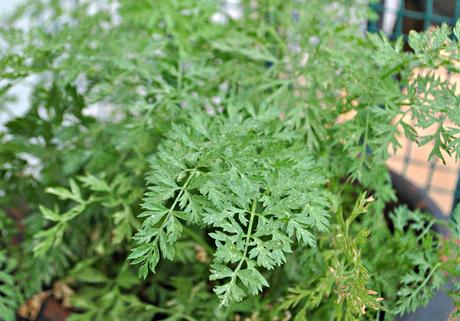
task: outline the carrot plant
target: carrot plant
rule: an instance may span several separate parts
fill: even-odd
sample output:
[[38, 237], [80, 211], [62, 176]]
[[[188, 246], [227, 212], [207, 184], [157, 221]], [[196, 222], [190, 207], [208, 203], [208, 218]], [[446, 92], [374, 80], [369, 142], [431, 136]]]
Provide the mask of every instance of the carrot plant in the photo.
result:
[[[439, 67], [458, 73], [460, 24], [409, 35], [410, 52], [403, 52], [403, 39], [390, 43], [383, 34], [363, 34], [363, 23], [374, 15], [362, 1], [259, 1], [161, 1], [139, 0], [59, 1], [33, 0], [27, 2], [2, 21], [0, 61], [0, 111], [8, 120], [0, 131], [0, 319], [12, 321], [25, 303], [58, 284], [68, 290], [45, 292], [60, 298], [71, 312], [70, 320], [390, 320], [426, 305], [436, 292], [460, 275], [460, 250], [454, 239], [459, 238], [459, 208], [448, 226], [452, 237], [445, 240], [430, 228], [436, 223], [428, 214], [398, 206], [385, 220], [384, 205], [396, 200], [385, 161], [399, 148], [398, 137], [403, 135], [416, 144], [431, 146], [430, 158], [444, 159], [448, 155], [459, 160], [460, 104], [455, 85], [433, 73]], [[15, 114], [14, 88], [25, 83], [31, 92], [26, 113]], [[451, 294], [459, 306], [460, 284], [453, 282]], [[8, 213], [18, 207], [24, 218], [13, 220]], [[426, 128], [437, 128], [431, 136], [418, 134]], [[20, 242], [11, 241], [20, 234]]]

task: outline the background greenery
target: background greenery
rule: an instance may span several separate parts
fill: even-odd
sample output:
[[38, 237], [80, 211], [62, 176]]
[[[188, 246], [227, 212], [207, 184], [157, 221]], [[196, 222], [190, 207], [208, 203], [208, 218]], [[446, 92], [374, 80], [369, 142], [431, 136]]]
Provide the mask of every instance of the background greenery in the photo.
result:
[[[252, 320], [388, 320], [425, 304], [448, 276], [460, 274], [458, 246], [431, 233], [432, 219], [401, 206], [392, 215], [394, 228], [389, 229], [382, 213], [386, 202], [395, 199], [385, 164], [389, 150], [398, 148], [398, 130], [418, 144], [435, 143], [430, 157], [459, 156], [459, 100], [452, 85], [429, 73], [413, 77], [414, 68], [432, 69], [442, 66], [457, 72], [458, 45], [447, 26], [425, 34], [412, 33], [408, 41], [414, 52], [402, 52], [402, 41], [392, 44], [380, 35], [362, 35], [363, 21], [373, 14], [359, 1], [243, 1], [240, 14], [232, 13], [227, 4], [214, 1], [119, 1], [86, 2], [30, 1], [4, 22], [0, 33], [5, 44], [0, 56], [0, 110], [11, 106], [10, 88], [27, 79], [34, 82], [28, 113], [9, 121], [0, 135], [0, 208], [25, 207], [28, 215], [19, 226], [1, 211], [0, 270], [0, 316], [7, 321], [14, 319], [14, 310], [35, 294], [60, 282], [73, 290], [68, 303], [74, 311], [69, 320], [235, 320], [248, 317]], [[422, 137], [401, 116], [408, 114], [415, 119], [415, 128], [438, 127], [435, 135]], [[25, 16], [32, 26], [26, 32], [15, 26]], [[20, 228], [24, 241], [17, 245], [10, 241]], [[458, 210], [450, 230], [458, 235]], [[355, 113], [350, 121], [338, 121], [344, 113]], [[458, 25], [452, 33], [458, 37]]]

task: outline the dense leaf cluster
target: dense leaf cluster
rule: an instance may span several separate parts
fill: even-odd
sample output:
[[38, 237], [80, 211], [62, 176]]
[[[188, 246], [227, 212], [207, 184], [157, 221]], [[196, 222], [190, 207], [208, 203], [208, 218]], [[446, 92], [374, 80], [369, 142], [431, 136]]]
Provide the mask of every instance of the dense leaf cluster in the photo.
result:
[[[436, 222], [427, 215], [400, 205], [385, 220], [384, 206], [395, 198], [385, 163], [392, 151], [399, 149], [398, 136], [403, 134], [415, 143], [431, 147], [431, 158], [459, 157], [460, 100], [455, 86], [433, 72], [438, 68], [458, 73], [460, 24], [451, 30], [448, 26], [408, 36], [412, 52], [404, 52], [402, 40], [391, 43], [382, 35], [362, 35], [363, 22], [373, 15], [361, 1], [285, 0], [203, 1], [98, 0], [80, 1], [30, 0], [2, 22], [0, 30], [0, 115], [8, 120], [0, 132], [0, 319], [11, 321], [19, 307], [39, 293], [57, 297], [73, 311], [68, 320], [243, 320], [391, 320], [424, 305], [451, 279], [453, 297], [460, 306], [460, 249], [455, 240], [460, 238], [460, 207], [449, 224], [451, 239], [443, 239], [432, 230]], [[26, 83], [30, 88], [29, 110], [21, 115], [15, 115], [14, 89]], [[425, 135], [420, 130], [436, 128], [433, 134]], [[20, 28], [25, 18], [30, 27]]]
[[285, 263], [287, 254], [292, 252], [293, 240], [315, 248], [316, 242], [312, 230], [327, 232], [329, 202], [324, 186], [326, 182], [296, 132], [285, 128], [279, 121], [279, 113], [272, 109], [253, 111], [245, 116], [245, 111], [229, 108], [226, 116], [208, 117], [202, 114], [191, 116], [190, 125], [173, 127], [166, 141], [158, 146], [158, 151], [151, 161], [151, 174], [147, 177], [148, 189], [142, 206], [146, 211], [139, 216], [144, 218], [141, 228], [134, 237], [138, 244], [129, 257], [135, 263], [141, 264], [140, 273], [145, 279], [149, 269], [154, 271], [160, 256], [173, 260], [175, 251], [174, 244], [181, 236], [183, 230], [182, 221], [206, 228], [216, 247], [210, 276], [210, 280], [223, 280], [223, 284], [215, 287], [215, 291], [225, 305], [232, 301], [240, 301], [246, 293], [255, 294], [261, 292], [263, 286], [269, 286], [259, 269], [272, 269]]

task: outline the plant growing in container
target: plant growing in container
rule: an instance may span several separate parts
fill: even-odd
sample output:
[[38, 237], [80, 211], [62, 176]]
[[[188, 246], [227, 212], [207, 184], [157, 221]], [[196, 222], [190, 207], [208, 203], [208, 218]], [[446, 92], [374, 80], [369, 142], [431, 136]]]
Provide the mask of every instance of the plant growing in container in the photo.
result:
[[[357, 1], [245, 1], [220, 4], [214, 1], [142, 1], [53, 2], [34, 0], [24, 5], [1, 27], [4, 44], [1, 56], [1, 108], [11, 108], [11, 89], [22, 80], [31, 83], [30, 107], [24, 115], [10, 117], [0, 136], [1, 245], [0, 250], [0, 317], [6, 321], [15, 320], [17, 310], [22, 317], [36, 318], [43, 302], [53, 297], [70, 313], [67, 320], [393, 320], [428, 304], [439, 290], [449, 291], [454, 303], [459, 304], [460, 251], [455, 241], [460, 235], [460, 209], [449, 223], [437, 222], [432, 216], [398, 200], [385, 164], [391, 150], [399, 148], [398, 139], [400, 132], [420, 145], [433, 143], [431, 157], [443, 158], [447, 153], [458, 159], [460, 112], [454, 85], [435, 76], [432, 70], [443, 66], [456, 73], [459, 45], [451, 36], [459, 36], [460, 28], [441, 27], [430, 32], [410, 35], [409, 43], [414, 52], [402, 52], [402, 40], [390, 44], [383, 35], [361, 35], [362, 22], [370, 12]], [[417, 128], [437, 127], [435, 135], [419, 137]], [[23, 31], [14, 24], [28, 16], [30, 29]], [[416, 68], [428, 71], [415, 75]], [[453, 318], [459, 313], [447, 311]]]

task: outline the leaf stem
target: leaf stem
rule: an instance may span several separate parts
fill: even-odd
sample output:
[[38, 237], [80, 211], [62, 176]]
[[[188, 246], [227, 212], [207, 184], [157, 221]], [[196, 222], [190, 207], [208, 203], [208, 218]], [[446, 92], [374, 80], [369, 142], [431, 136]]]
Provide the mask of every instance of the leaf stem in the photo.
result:
[[183, 194], [185, 190], [190, 182], [196, 171], [196, 167], [195, 169], [194, 167], [190, 174], [183, 186], [180, 189], [180, 191], [177, 197], [176, 197], [167, 214], [169, 216], [172, 212], [176, 206]]
[[417, 242], [419, 242], [432, 228], [435, 223], [434, 219], [433, 221], [430, 222], [426, 227], [420, 234], [417, 239]]
[[[183, 194], [185, 190], [190, 182], [196, 171], [196, 167], [195, 169], [194, 167], [189, 176], [184, 184], [180, 189], [180, 191], [178, 195], [169, 209], [164, 220], [163, 221], [160, 227], [160, 230], [163, 230], [173, 211]], [[158, 242], [159, 237], [159, 233], [155, 236], [154, 243]]]
[[246, 236], [245, 247], [244, 246], [243, 256], [233, 273], [233, 275], [231, 281], [233, 284], [235, 280], [237, 275], [237, 274], [240, 270], [243, 264], [246, 259], [247, 254], [250, 244], [250, 240], [251, 238], [253, 225], [256, 212], [256, 208], [257, 202], [258, 201], [254, 200], [252, 206], [251, 210], [251, 214], [249, 222], [248, 229]]
[[426, 285], [433, 275], [436, 270], [441, 266], [441, 264], [440, 262], [436, 264], [430, 272], [426, 279], [422, 282], [422, 284], [412, 293], [410, 297], [411, 299], [416, 296], [421, 289]]

